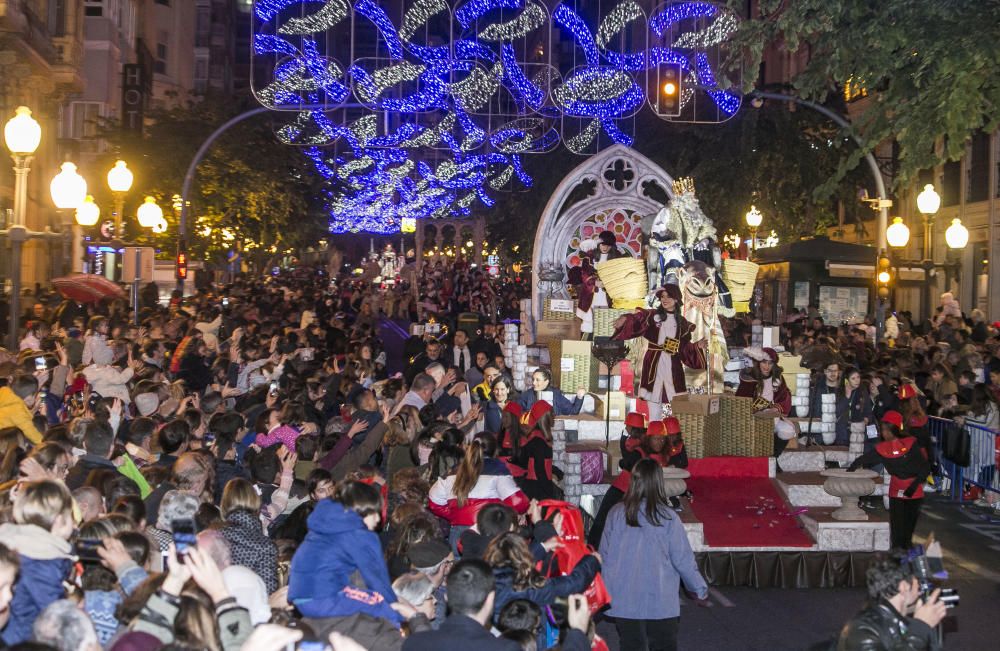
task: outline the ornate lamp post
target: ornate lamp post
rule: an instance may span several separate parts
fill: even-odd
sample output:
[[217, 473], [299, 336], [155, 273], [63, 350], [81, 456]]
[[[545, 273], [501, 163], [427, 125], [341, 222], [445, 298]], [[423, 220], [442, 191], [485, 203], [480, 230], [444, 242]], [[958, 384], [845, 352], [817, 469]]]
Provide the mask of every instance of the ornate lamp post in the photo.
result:
[[6, 234], [11, 243], [10, 273], [12, 290], [9, 308], [8, 346], [10, 350], [17, 350], [17, 340], [19, 327], [21, 280], [21, 260], [23, 243], [30, 235], [25, 226], [27, 197], [27, 178], [34, 153], [40, 144], [41, 128], [39, 124], [32, 116], [29, 107], [21, 106], [16, 109], [16, 115], [5, 124], [4, 133], [5, 143], [14, 161], [15, 183], [13, 222], [7, 230]]
[[132, 172], [127, 168], [127, 164], [122, 160], [118, 160], [112, 169], [108, 172], [107, 177], [108, 187], [111, 189], [114, 199], [115, 238], [120, 239], [124, 239], [124, 235], [122, 227], [124, 204], [125, 196], [131, 188], [134, 177]]
[[[72, 262], [71, 270], [78, 270], [82, 262], [82, 234], [79, 229], [66, 215], [65, 211], [71, 210], [75, 212], [84, 202], [87, 196], [87, 182], [77, 171], [76, 165], [70, 162], [64, 162], [61, 166], [61, 170], [52, 180], [50, 184], [50, 195], [60, 217], [60, 225], [71, 241], [64, 241], [63, 258], [69, 256]], [[56, 270], [65, 267], [53, 265], [53, 275], [60, 272]]]
[[753, 204], [749, 210], [745, 215], [746, 224], [751, 228], [752, 248], [752, 253], [755, 253], [757, 240], [757, 230], [762, 223], [763, 215]]

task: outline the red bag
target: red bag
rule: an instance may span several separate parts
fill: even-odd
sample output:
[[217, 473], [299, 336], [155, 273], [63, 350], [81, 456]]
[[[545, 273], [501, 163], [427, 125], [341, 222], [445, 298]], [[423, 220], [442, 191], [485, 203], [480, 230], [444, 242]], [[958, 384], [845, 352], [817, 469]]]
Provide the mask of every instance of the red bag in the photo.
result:
[[[582, 515], [578, 507], [570, 503], [556, 500], [543, 500], [539, 502], [543, 518], [548, 519], [558, 513], [563, 514], [563, 534], [558, 540], [563, 544], [552, 553], [559, 568], [553, 569], [560, 575], [569, 574], [582, 558], [590, 554], [594, 550], [586, 544]], [[601, 574], [597, 573], [593, 581], [584, 592], [592, 615], [611, 603], [611, 599]]]
[[632, 397], [634, 393], [635, 375], [634, 371], [629, 360], [623, 360], [620, 364], [621, 387], [620, 390], [625, 393], [627, 397]]

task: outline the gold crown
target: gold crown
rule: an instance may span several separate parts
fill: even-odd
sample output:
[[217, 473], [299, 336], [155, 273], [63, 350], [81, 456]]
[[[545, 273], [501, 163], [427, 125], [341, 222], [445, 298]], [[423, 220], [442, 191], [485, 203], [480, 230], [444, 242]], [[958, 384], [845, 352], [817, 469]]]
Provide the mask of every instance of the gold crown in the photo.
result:
[[682, 195], [688, 193], [695, 194], [695, 189], [694, 180], [690, 177], [684, 177], [673, 181], [673, 189], [675, 195]]

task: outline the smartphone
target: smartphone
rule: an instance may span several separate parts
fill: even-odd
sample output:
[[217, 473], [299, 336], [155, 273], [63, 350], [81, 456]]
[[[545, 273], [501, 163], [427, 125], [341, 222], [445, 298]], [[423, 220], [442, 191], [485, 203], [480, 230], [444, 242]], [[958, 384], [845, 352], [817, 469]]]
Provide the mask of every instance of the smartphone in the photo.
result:
[[314, 358], [314, 348], [302, 348], [300, 355], [301, 360], [306, 361], [312, 361]]
[[209, 446], [213, 444], [215, 440], [215, 435], [211, 433], [205, 433], [202, 440], [205, 447]]
[[39, 356], [35, 358], [35, 365], [36, 371], [43, 371], [47, 369], [47, 362], [43, 356]]
[[272, 381], [270, 384], [269, 390], [272, 395], [276, 395], [278, 393], [279, 389], [279, 385], [278, 381]]
[[102, 545], [101, 539], [94, 539], [85, 538], [78, 539], [74, 546], [74, 553], [79, 559], [81, 563], [98, 564], [102, 561], [96, 550]]
[[222, 299], [222, 306], [224, 307], [228, 307], [229, 303], [229, 299], [227, 297]]
[[195, 521], [191, 518], [173, 519], [170, 524], [178, 562], [183, 563], [186, 555], [189, 549], [196, 546], [197, 542], [196, 536], [197, 530]]

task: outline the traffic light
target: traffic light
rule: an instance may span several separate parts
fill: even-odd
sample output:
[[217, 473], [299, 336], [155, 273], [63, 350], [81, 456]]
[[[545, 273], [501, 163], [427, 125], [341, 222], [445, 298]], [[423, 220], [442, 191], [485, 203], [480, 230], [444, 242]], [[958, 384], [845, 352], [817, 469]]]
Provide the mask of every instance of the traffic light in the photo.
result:
[[186, 252], [181, 251], [177, 253], [176, 262], [176, 278], [180, 280], [186, 280], [188, 273]]
[[890, 292], [890, 285], [892, 278], [890, 270], [891, 262], [889, 258], [885, 255], [880, 255], [877, 264], [877, 285], [878, 297], [883, 300], [888, 299]]
[[655, 103], [654, 108], [657, 115], [667, 117], [678, 117], [681, 112], [682, 78], [682, 70], [680, 64], [660, 64], [655, 69]]

